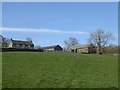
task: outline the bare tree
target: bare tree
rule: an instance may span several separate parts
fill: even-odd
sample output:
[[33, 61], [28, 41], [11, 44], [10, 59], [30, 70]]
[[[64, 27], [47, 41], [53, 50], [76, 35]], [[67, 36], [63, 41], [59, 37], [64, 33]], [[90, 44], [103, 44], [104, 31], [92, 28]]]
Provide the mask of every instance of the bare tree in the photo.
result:
[[0, 47], [8, 47], [9, 41], [10, 43], [10, 39], [5, 37], [1, 35], [0, 36]]
[[41, 49], [42, 47], [38, 45], [33, 48], [35, 49]]
[[3, 39], [3, 37], [4, 36], [0, 35], [0, 43], [2, 43]]
[[0, 35], [0, 48], [2, 48], [2, 45], [3, 37], [4, 36]]
[[102, 53], [102, 48], [108, 45], [109, 43], [110, 45], [109, 41], [113, 39], [113, 37], [111, 33], [105, 33], [103, 30], [99, 29], [94, 32], [90, 33], [90, 37], [89, 37], [88, 41], [90, 44], [94, 44], [97, 48], [97, 52], [100, 53]]
[[26, 40], [30, 42], [32, 42], [32, 39], [29, 37], [27, 37]]
[[69, 39], [64, 41], [65, 46], [68, 48], [71, 46], [75, 45], [79, 45], [78, 44], [79, 41], [74, 37], [70, 37]]

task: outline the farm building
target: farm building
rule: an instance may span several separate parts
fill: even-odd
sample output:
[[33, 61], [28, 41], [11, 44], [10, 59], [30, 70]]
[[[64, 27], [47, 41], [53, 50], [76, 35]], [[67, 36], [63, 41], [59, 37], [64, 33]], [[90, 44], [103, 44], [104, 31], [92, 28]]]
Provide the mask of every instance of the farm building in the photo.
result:
[[49, 46], [43, 47], [43, 50], [46, 51], [61, 51], [62, 49], [63, 48], [59, 45], [52, 45], [54, 46]]
[[89, 54], [92, 53], [96, 53], [96, 47], [94, 45], [90, 44], [84, 44], [86, 45], [73, 46], [69, 47], [68, 50], [69, 51], [77, 53], [82, 53], [80, 54], [85, 53], [87, 54], [88, 52]]
[[15, 40], [11, 39], [8, 45], [9, 48], [15, 48], [28, 49], [33, 49], [34, 47], [34, 43], [33, 45], [32, 41], [25, 41]]

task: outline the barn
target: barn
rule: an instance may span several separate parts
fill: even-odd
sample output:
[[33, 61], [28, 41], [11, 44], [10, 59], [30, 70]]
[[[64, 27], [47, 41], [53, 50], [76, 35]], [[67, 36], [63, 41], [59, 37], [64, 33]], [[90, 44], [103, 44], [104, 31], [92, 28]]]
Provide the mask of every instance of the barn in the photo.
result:
[[50, 46], [42, 47], [44, 51], [61, 51], [62, 49], [63, 48], [59, 45], [54, 45]]
[[96, 47], [92, 44], [83, 44], [85, 45], [80, 45], [76, 46], [76, 45], [69, 47], [68, 50], [72, 52], [84, 54], [84, 53], [88, 54], [92, 53], [96, 53]]

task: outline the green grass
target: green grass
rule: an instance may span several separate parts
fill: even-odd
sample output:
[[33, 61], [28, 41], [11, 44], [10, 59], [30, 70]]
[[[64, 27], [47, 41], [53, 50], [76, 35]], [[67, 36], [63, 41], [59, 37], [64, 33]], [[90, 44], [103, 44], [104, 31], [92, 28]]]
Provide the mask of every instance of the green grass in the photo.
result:
[[4, 52], [2, 56], [3, 56], [3, 77], [2, 75], [3, 81], [3, 88], [105, 88], [118, 87], [118, 61], [117, 56], [109, 55], [95, 55], [83, 54], [67, 53], [58, 52], [60, 53], [50, 52]]
[[0, 89], [2, 89], [2, 52], [0, 52]]

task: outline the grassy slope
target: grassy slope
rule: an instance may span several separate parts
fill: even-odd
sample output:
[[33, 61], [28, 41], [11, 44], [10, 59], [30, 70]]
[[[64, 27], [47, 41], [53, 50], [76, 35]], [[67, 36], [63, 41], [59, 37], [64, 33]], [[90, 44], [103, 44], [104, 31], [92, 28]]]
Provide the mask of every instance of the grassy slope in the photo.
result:
[[69, 53], [50, 53], [30, 52], [11, 52], [4, 52], [3, 55], [3, 88], [6, 87], [10, 87], [12, 88], [17, 87], [26, 88], [44, 88], [49, 87], [56, 88], [60, 87], [61, 88], [75, 88], [94, 88], [99, 87], [97, 88], [112, 87], [117, 87], [118, 75], [117, 57], [116, 56], [108, 55], [84, 55]]
[[0, 89], [2, 89], [2, 53], [0, 51]]

